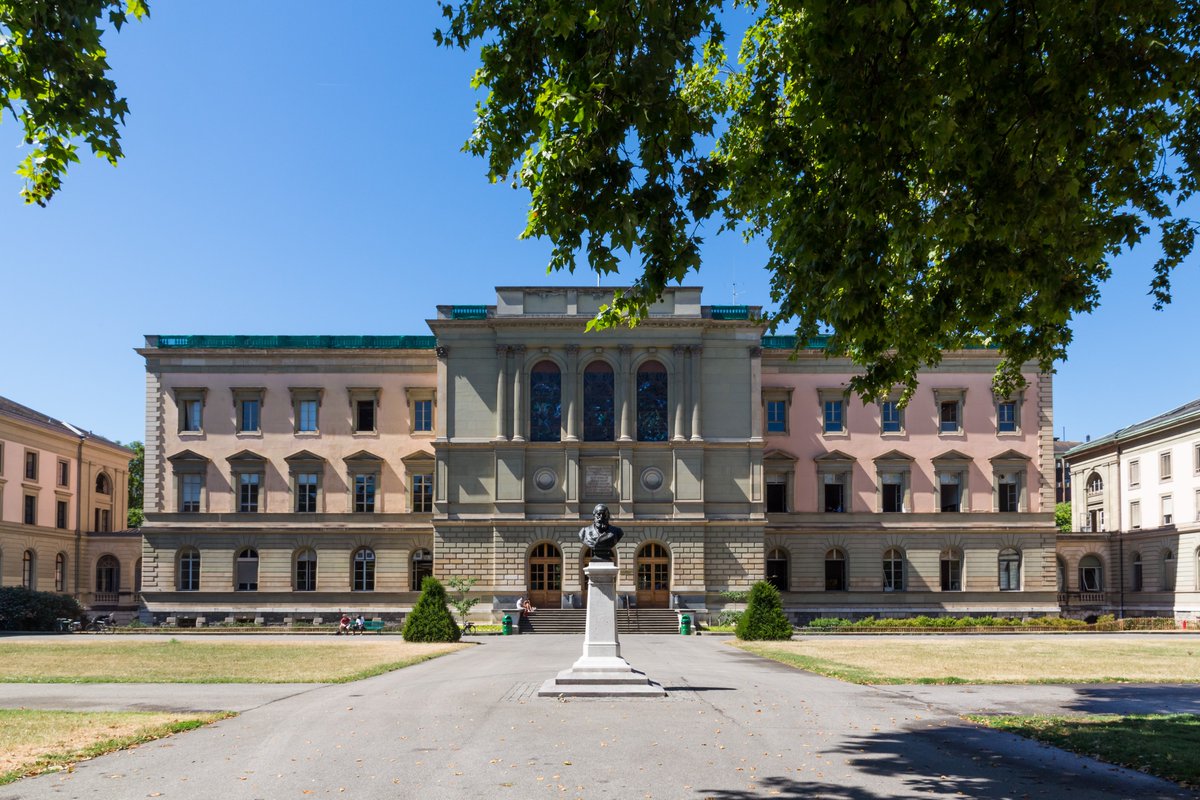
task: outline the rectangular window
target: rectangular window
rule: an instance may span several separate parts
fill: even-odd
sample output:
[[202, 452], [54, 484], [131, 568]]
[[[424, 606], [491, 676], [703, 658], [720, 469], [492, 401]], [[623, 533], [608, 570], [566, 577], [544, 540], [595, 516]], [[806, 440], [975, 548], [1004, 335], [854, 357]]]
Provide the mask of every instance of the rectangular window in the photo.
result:
[[902, 432], [903, 428], [903, 413], [898, 401], [894, 400], [886, 400], [881, 403], [881, 430], [885, 433]]
[[375, 509], [376, 483], [376, 476], [372, 474], [362, 474], [354, 476], [354, 512], [359, 513], [374, 513]]
[[1006, 473], [998, 476], [998, 511], [1006, 513], [1011, 513], [1019, 511], [1019, 477], [1013, 473]]
[[947, 513], [956, 513], [961, 511], [961, 479], [959, 473], [939, 473], [938, 478], [940, 493], [940, 511]]
[[296, 477], [296, 513], [316, 513], [317, 507], [318, 475], [314, 473], [299, 473]]
[[1017, 428], [1016, 401], [1003, 401], [998, 404], [997, 409], [998, 421], [997, 426], [998, 432], [1016, 432]]
[[24, 470], [25, 479], [31, 481], [37, 481], [38, 477], [38, 453], [31, 451], [26, 451], [25, 456], [25, 472]]
[[413, 500], [412, 509], [414, 513], [427, 513], [432, 512], [433, 504], [433, 476], [429, 474], [419, 474], [413, 476], [412, 481]]
[[825, 512], [830, 513], [843, 513], [845, 510], [845, 486], [840, 482], [832, 482], [831, 479], [835, 476], [826, 476], [826, 482], [823, 486], [823, 507]]
[[257, 473], [241, 473], [239, 477], [239, 490], [238, 509], [239, 513], [257, 513], [259, 509], [259, 493], [261, 476]]
[[431, 432], [433, 429], [433, 401], [430, 399], [415, 400], [413, 404], [414, 424], [414, 431], [421, 432]]
[[1136, 459], [1129, 462], [1129, 484], [1132, 486], [1138, 486], [1140, 483], [1140, 462]]
[[376, 403], [374, 399], [360, 399], [355, 401], [354, 407], [355, 411], [354, 422], [355, 420], [355, 432], [374, 432], [376, 428]]
[[961, 561], [956, 557], [949, 557], [943, 556], [940, 563], [940, 587], [942, 591], [962, 591], [961, 574]]
[[187, 432], [200, 432], [202, 429], [202, 417], [203, 401], [199, 399], [185, 399], [183, 403], [182, 431]]
[[843, 401], [839, 399], [834, 400], [827, 400], [823, 402], [824, 416], [824, 432], [829, 433], [841, 432], [844, 430], [843, 405]]
[[239, 404], [239, 432], [260, 432], [260, 401], [257, 399], [242, 399]]
[[766, 513], [787, 513], [788, 509], [787, 498], [787, 485], [785, 476], [768, 476], [766, 486]]
[[939, 430], [943, 433], [958, 433], [960, 430], [960, 403], [956, 400], [944, 401], [939, 403], [940, 423]]
[[1160, 480], [1170, 479], [1172, 476], [1172, 470], [1171, 453], [1169, 450], [1159, 454], [1160, 464]]
[[25, 525], [37, 525], [37, 497], [34, 495], [24, 495], [24, 514], [23, 518]]
[[301, 432], [314, 432], [318, 431], [318, 401], [314, 399], [299, 400], [298, 407], [298, 413], [297, 430]]
[[1173, 525], [1173, 500], [1171, 495], [1166, 495], [1161, 498], [1161, 510], [1162, 526]]
[[1141, 517], [1140, 501], [1134, 501], [1130, 503], [1130, 529], [1140, 529], [1142, 524]]
[[181, 495], [180, 512], [185, 513], [198, 513], [200, 509], [201, 490], [204, 476], [197, 474], [184, 474], [181, 478]]
[[[1194, 444], [1194, 472], [1200, 475], [1200, 443]], [[2, 451], [0, 451], [0, 456], [2, 456]]]
[[106, 509], [94, 509], [94, 526], [93, 530], [99, 532], [111, 532], [111, 512]]
[[58, 500], [56, 504], [56, 527], [59, 529], [66, 529], [68, 525], [68, 502], [64, 500]]
[[69, 483], [70, 467], [67, 461], [60, 460], [58, 463], [58, 480], [57, 485], [60, 487], [69, 487]]
[[[882, 487], [882, 511], [885, 513], [900, 513], [904, 512], [903, 505], [904, 487], [899, 480], [900, 476], [885, 475]], [[895, 481], [889, 481], [888, 478], [895, 478]]]
[[[1197, 489], [1195, 495], [1194, 502], [1194, 506], [1195, 512], [1194, 517], [1195, 521], [1200, 522], [1200, 489]], [[1200, 580], [1200, 576], [1198, 576], [1198, 580]]]
[[766, 406], [767, 432], [787, 433], [787, 400], [768, 400]]

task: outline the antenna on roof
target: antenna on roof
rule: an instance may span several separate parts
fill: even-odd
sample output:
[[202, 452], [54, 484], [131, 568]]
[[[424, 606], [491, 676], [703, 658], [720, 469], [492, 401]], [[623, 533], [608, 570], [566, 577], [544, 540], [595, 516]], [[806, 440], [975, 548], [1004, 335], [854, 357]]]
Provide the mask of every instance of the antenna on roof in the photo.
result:
[[732, 305], [737, 305], [738, 294], [736, 282], [733, 282], [732, 287], [733, 287], [732, 292]]

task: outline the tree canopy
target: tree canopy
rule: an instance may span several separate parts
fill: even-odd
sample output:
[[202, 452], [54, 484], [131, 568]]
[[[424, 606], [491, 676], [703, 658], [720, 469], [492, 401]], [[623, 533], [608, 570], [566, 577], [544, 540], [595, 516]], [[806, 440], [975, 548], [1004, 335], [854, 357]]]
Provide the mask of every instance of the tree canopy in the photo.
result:
[[[553, 244], [549, 268], [573, 270], [581, 252], [590, 271], [613, 273], [624, 254], [640, 259], [643, 274], [596, 319], [600, 326], [636, 321], [667, 285], [700, 268], [703, 230], [728, 227], [768, 242], [774, 326], [794, 323], [801, 343], [829, 325], [828, 353], [850, 357], [863, 369], [851, 388], [873, 399], [900, 384], [911, 394], [918, 368], [938, 363], [943, 350], [988, 346], [1002, 350], [996, 385], [1003, 392], [1021, 384], [1020, 365], [1031, 360], [1047, 371], [1066, 353], [1072, 316], [1095, 309], [1113, 257], [1154, 234], [1162, 248], [1149, 289], [1157, 308], [1170, 301], [1171, 273], [1193, 250], [1197, 225], [1178, 209], [1195, 193], [1200, 162], [1200, 4], [1193, 0], [901, 0], [851, 3], [802, 0], [438, 0], [446, 22], [434, 37], [442, 45], [480, 50], [473, 85], [486, 91], [466, 150], [487, 160], [489, 177], [531, 192], [525, 237], [544, 237]], [[730, 12], [751, 18], [735, 59], [727, 52], [724, 28]]]
[[101, 39], [104, 23], [119, 31], [128, 18], [141, 19], [149, 14], [146, 0], [0, 0], [0, 121], [6, 111], [22, 126], [24, 142], [30, 149], [16, 172], [27, 182], [21, 192], [26, 202], [44, 206], [58, 190], [70, 163], [78, 162], [76, 139], [85, 141], [95, 155], [115, 165], [122, 154], [119, 129], [129, 108], [125, 99], [117, 96], [117, 85], [108, 75], [109, 66]]

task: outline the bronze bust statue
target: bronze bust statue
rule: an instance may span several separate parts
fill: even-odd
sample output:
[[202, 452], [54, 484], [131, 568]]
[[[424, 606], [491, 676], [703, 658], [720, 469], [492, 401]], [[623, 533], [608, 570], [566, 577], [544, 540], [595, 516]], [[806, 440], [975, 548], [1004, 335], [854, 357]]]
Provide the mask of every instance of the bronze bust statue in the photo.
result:
[[593, 523], [581, 529], [579, 533], [579, 540], [592, 551], [592, 560], [598, 562], [613, 562], [614, 548], [623, 536], [623, 530], [610, 524], [610, 513], [608, 507], [602, 503], [596, 505], [593, 511]]

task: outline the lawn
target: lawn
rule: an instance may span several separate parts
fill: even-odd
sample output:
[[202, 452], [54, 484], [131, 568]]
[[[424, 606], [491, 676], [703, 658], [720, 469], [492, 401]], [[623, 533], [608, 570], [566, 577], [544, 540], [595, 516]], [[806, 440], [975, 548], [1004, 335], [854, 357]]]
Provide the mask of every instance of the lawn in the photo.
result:
[[195, 728], [232, 715], [225, 713], [188, 714], [147, 712], [83, 712], [0, 709], [0, 786], [27, 776], [70, 767], [75, 762]]
[[103, 641], [24, 644], [10, 642], [0, 643], [0, 682], [41, 683], [86, 682], [145, 683], [299, 683], [348, 682], [394, 670], [470, 646], [466, 644], [420, 644], [387, 639], [377, 642], [363, 640], [293, 643], [217, 643], [170, 640], [123, 640], [105, 636]]
[[973, 715], [967, 719], [987, 726], [1025, 736], [1078, 754], [1092, 756], [1104, 761], [1136, 769], [1192, 787], [1200, 786], [1200, 717], [1189, 715], [1156, 715], [1134, 716], [1106, 715], [1076, 716], [1004, 716], [996, 717]]
[[934, 637], [811, 637], [782, 642], [734, 642], [741, 649], [816, 673], [856, 683], [871, 684], [940, 683], [1083, 683], [1139, 682], [1200, 683], [1200, 637], [1089, 636], [1062, 635], [1058, 636]]

